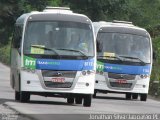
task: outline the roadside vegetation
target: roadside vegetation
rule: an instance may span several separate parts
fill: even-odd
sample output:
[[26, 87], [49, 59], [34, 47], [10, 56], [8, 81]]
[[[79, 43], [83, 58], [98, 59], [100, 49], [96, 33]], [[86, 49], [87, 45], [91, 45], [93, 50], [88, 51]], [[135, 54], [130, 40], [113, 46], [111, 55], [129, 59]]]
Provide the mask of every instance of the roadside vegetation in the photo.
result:
[[0, 61], [7, 65], [10, 65], [10, 42], [6, 45], [0, 45]]

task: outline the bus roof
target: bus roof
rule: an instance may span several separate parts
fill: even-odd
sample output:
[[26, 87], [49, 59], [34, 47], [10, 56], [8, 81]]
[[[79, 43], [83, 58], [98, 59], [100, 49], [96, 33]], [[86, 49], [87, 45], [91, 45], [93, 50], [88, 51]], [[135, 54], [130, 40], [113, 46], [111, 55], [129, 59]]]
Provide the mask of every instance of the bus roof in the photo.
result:
[[40, 12], [38, 11], [33, 11], [29, 13], [26, 13], [22, 15], [16, 20], [16, 24], [24, 24], [25, 20], [31, 16], [34, 17], [32, 16], [37, 16], [33, 18], [35, 19], [31, 19], [34, 20], [52, 20], [54, 16], [54, 21], [55, 19], [60, 20], [58, 19], [63, 20], [74, 21], [74, 20], [78, 22], [84, 22], [88, 23], [91, 22], [89, 18], [86, 16], [82, 14], [73, 13], [70, 9], [71, 8], [61, 7], [47, 7], [47, 8]]
[[144, 36], [149, 36], [149, 33], [144, 29], [136, 26], [131, 23], [133, 22], [119, 21], [108, 22], [104, 21], [99, 21], [101, 22], [93, 22], [93, 25], [95, 29], [95, 34], [97, 35], [99, 30], [102, 28], [104, 28], [104, 30], [110, 32], [108, 31], [113, 32], [118, 32], [122, 33], [121, 32], [125, 33], [136, 34]]

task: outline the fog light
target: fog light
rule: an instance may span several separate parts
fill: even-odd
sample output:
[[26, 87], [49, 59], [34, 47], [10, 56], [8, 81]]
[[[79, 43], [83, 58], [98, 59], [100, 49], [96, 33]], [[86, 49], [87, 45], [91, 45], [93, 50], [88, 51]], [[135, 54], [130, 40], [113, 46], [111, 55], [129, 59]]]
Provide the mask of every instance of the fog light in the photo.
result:
[[143, 85], [143, 88], [147, 87], [145, 86], [147, 85]]
[[87, 88], [89, 85], [89, 83], [86, 83]]
[[27, 80], [27, 84], [30, 84], [32, 82], [28, 81]]

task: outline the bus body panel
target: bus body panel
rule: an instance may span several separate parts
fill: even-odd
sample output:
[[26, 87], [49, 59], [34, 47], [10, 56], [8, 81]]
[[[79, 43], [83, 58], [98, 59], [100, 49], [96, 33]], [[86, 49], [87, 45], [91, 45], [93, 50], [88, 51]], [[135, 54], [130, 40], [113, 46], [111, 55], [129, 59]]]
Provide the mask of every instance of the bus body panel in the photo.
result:
[[[30, 73], [23, 71], [21, 72], [21, 76], [23, 80], [22, 82], [21, 80], [21, 89], [22, 91], [39, 92], [44, 92], [61, 93], [74, 93], [89, 94], [93, 94], [94, 92], [94, 85], [93, 80], [95, 77], [95, 75], [90, 75], [83, 77], [78, 77], [77, 82], [75, 82], [75, 85], [71, 88], [60, 88], [58, 89], [54, 88], [50, 89], [52, 88], [47, 88], [45, 87], [43, 82], [41, 81], [40, 80], [39, 76], [36, 74]], [[77, 74], [81, 74], [81, 71], [80, 71], [78, 72], [77, 73]], [[27, 84], [27, 81], [30, 81], [30, 84]], [[90, 84], [88, 85], [90, 86], [86, 86], [86, 83]], [[41, 71], [36, 71], [39, 72]]]
[[11, 52], [11, 70], [10, 77], [11, 83], [12, 89], [13, 87], [16, 91], [20, 91], [20, 85], [19, 81], [20, 77], [20, 72], [21, 66], [20, 68], [21, 64], [21, 58], [19, 53], [18, 50], [13, 48]]
[[[143, 93], [147, 94], [149, 89], [149, 84], [150, 78], [141, 79], [140, 80], [138, 76], [134, 81], [134, 85], [131, 90], [130, 88], [129, 90], [127, 89], [110, 87], [108, 81], [106, 82], [105, 76], [101, 75], [98, 75], [97, 73], [96, 77], [96, 81], [99, 83], [95, 83], [95, 89], [98, 90], [104, 90], [109, 92], [113, 92], [111, 91], [115, 92], [128, 93], [126, 92], [137, 93]], [[145, 87], [142, 86], [146, 85], [145, 86]]]

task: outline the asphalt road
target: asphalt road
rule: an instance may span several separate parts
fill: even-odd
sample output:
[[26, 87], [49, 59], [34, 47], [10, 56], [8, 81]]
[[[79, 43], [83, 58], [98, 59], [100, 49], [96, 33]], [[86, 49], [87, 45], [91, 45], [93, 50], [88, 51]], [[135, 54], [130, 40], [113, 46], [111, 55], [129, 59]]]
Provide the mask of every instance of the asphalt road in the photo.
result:
[[[10, 72], [9, 68], [4, 65], [0, 63], [0, 110], [1, 114], [6, 108], [7, 106], [7, 111], [17, 112], [23, 114], [24, 114], [31, 119], [42, 120], [72, 120], [70, 119], [77, 120], [85, 120], [94, 119], [93, 113], [94, 114], [111, 114], [118, 115], [126, 113], [124, 114], [151, 114], [158, 115], [154, 113], [160, 113], [160, 102], [155, 100], [149, 99], [145, 102], [137, 100], [125, 100], [125, 95], [121, 94], [103, 94], [97, 93], [98, 98], [93, 99], [91, 107], [84, 107], [81, 105], [70, 105], [66, 103], [66, 99], [62, 98], [58, 98], [44, 97], [32, 95], [31, 97], [31, 101], [28, 103], [20, 103], [16, 101], [14, 101], [14, 91], [11, 89], [9, 80]], [[157, 119], [157, 115], [152, 118]], [[124, 117], [123, 115], [121, 119]], [[1, 108], [2, 105], [3, 108]]]

